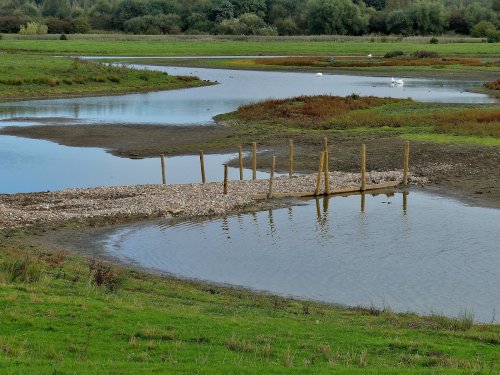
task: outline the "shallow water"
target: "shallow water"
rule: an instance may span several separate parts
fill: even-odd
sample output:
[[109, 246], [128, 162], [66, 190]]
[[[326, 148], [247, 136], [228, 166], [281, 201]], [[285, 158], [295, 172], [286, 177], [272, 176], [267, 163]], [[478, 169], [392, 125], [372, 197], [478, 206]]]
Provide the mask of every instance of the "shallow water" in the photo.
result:
[[[0, 103], [0, 120], [4, 120], [2, 125], [31, 125], [34, 120], [16, 121], [8, 121], [17, 118], [59, 118], [88, 123], [180, 124], [211, 124], [213, 116], [233, 111], [243, 104], [271, 98], [283, 98], [301, 95], [327, 94], [344, 96], [354, 93], [361, 95], [370, 95], [383, 97], [412, 98], [418, 101], [458, 103], [490, 103], [496, 101], [486, 95], [466, 92], [465, 90], [479, 84], [474, 82], [459, 82], [422, 79], [406, 79], [403, 87], [391, 87], [390, 78], [340, 75], [326, 75], [315, 78], [313, 73], [295, 73], [191, 68], [132, 65], [136, 67], [163, 71], [173, 75], [196, 75], [203, 79], [220, 82], [218, 85], [205, 87], [117, 96], [93, 97], [50, 100], [40, 100]], [[68, 120], [68, 125], [75, 122]]]
[[388, 307], [398, 311], [411, 311], [427, 314], [433, 312], [457, 317], [463, 311], [473, 311], [476, 321], [489, 322], [500, 309], [500, 254], [498, 250], [500, 210], [467, 206], [457, 201], [419, 192], [413, 192], [404, 199], [401, 193], [391, 196], [365, 196], [362, 210], [362, 196], [336, 197], [325, 200], [307, 200], [301, 206], [203, 221], [190, 221], [174, 224], [165, 221], [127, 226], [112, 230], [97, 240], [109, 254], [121, 260], [147, 268], [184, 277], [242, 286], [274, 293], [349, 305]]
[[[32, 192], [54, 190], [76, 187], [85, 187], [142, 184], [154, 184], [161, 183], [161, 166], [159, 158], [134, 160], [116, 157], [98, 148], [83, 148], [62, 146], [48, 141], [35, 140], [5, 136], [0, 138], [0, 170], [3, 174], [0, 178], [0, 193]], [[201, 182], [201, 175], [198, 155], [166, 157], [166, 169], [167, 183], [184, 183]], [[223, 181], [223, 164], [237, 156], [237, 154], [205, 155], [206, 181]], [[229, 168], [229, 179], [239, 179], [239, 169]], [[251, 179], [251, 170], [244, 169], [244, 178]], [[258, 172], [258, 178], [268, 178], [268, 173]]]

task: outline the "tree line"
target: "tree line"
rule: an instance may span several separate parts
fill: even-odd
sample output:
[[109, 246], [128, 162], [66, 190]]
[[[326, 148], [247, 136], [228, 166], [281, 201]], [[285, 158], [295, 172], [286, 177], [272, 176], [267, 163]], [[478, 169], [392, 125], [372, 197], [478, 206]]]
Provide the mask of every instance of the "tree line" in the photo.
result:
[[500, 0], [344, 0], [0, 0], [0, 32], [7, 33], [37, 33], [84, 33], [104, 31], [114, 31], [137, 34], [180, 34], [271, 35], [320, 35], [324, 34], [357, 35], [369, 34], [432, 35], [451, 33], [492, 38], [498, 38], [500, 23]]

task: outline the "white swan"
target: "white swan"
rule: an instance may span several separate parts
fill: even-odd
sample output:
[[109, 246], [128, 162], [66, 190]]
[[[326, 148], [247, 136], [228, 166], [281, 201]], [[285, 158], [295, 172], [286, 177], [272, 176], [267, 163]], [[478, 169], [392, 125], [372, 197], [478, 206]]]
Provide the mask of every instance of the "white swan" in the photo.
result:
[[395, 79], [393, 76], [391, 79], [391, 85], [395, 85], [402, 86], [404, 85], [404, 80], [402, 79]]
[[316, 72], [315, 77], [321, 77], [324, 75], [321, 73], [317, 73]]
[[366, 56], [370, 59], [372, 58], [372, 54], [371, 53]]

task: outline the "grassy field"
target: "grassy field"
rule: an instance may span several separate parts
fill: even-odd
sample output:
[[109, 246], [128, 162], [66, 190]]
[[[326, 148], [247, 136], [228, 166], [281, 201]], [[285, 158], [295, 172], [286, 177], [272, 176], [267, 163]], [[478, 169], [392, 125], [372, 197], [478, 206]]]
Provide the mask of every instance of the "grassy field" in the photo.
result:
[[192, 40], [162, 40], [143, 38], [146, 40], [101, 40], [97, 39], [89, 40], [32, 40], [28, 39], [4, 40], [0, 41], [0, 50], [9, 51], [13, 50], [47, 54], [126, 56], [184, 56], [221, 55], [363, 55], [371, 54], [382, 55], [390, 51], [399, 50], [409, 53], [424, 49], [449, 56], [489, 56], [498, 57], [499, 53], [498, 44], [469, 42], [457, 43], [445, 43], [439, 44], [400, 42], [385, 43], [378, 41], [370, 42], [365, 39], [340, 41], [321, 40], [317, 41], [288, 39], [280, 40], [269, 39], [249, 40], [229, 40], [211, 39], [205, 40], [201, 38]]
[[368, 97], [360, 97], [354, 95], [346, 98], [329, 96], [299, 97], [281, 100], [269, 100], [240, 107], [236, 112], [218, 116], [218, 120], [230, 122], [242, 133], [269, 138], [282, 139], [276, 133], [312, 134], [328, 132], [337, 133], [342, 132], [365, 133], [367, 137], [371, 133], [384, 136], [397, 135], [406, 139], [491, 145], [500, 146], [500, 109], [498, 105], [451, 105], [415, 102], [408, 100]]
[[0, 99], [40, 98], [73, 95], [77, 96], [86, 95], [112, 94], [141, 91], [174, 89], [204, 85], [203, 81], [190, 77], [183, 77], [169, 76], [158, 72], [134, 70], [125, 68], [108, 66], [98, 62], [22, 54], [0, 53]]
[[500, 325], [473, 325], [468, 313], [456, 320], [438, 316], [421, 317], [414, 314], [396, 314], [388, 308], [383, 311], [372, 308], [343, 308], [156, 276], [119, 268], [58, 251], [24, 245], [25, 234], [18, 232], [0, 233], [0, 325], [0, 366], [2, 374], [27, 374], [104, 373], [108, 374], [167, 373], [348, 373], [378, 374], [497, 373], [500, 369], [498, 354], [500, 342]]

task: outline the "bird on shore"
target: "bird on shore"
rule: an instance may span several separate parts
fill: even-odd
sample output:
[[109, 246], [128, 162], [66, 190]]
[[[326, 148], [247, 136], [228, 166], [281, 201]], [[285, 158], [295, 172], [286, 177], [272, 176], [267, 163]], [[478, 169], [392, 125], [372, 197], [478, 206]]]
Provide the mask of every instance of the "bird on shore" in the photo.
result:
[[372, 54], [371, 53], [366, 56], [370, 59], [372, 58]]
[[321, 77], [324, 75], [321, 73], [317, 73], [316, 72], [315, 77]]

